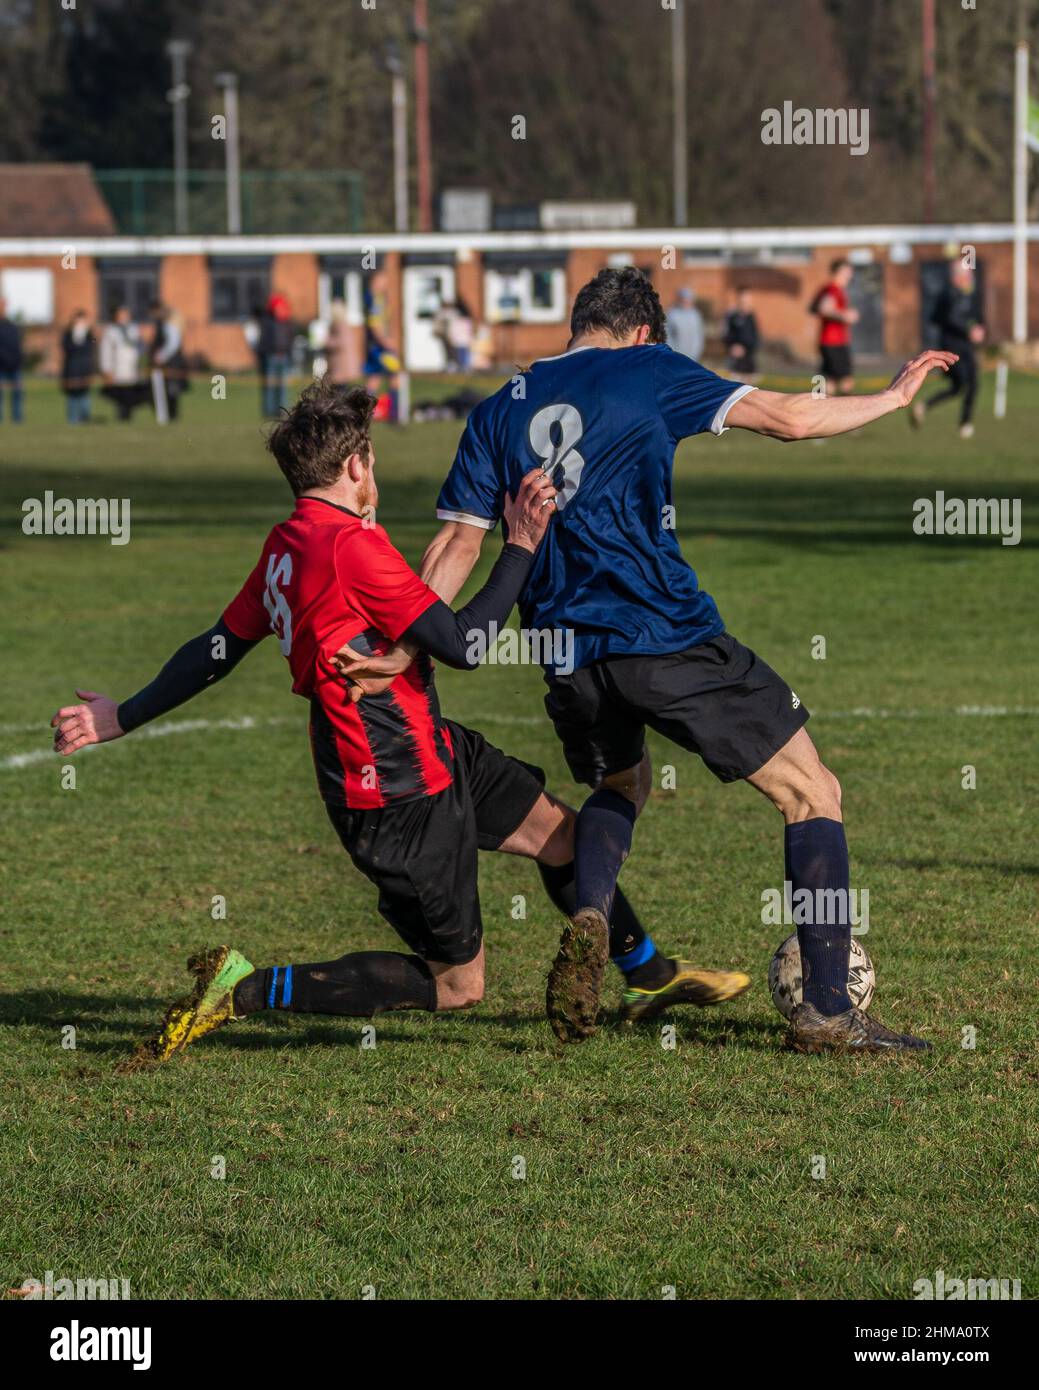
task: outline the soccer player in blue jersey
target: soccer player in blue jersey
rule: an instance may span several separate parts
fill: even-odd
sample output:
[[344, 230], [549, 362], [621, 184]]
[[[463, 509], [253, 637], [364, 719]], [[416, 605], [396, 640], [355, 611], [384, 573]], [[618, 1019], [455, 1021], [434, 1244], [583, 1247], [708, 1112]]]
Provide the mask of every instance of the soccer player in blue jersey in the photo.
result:
[[[773, 392], [726, 380], [667, 347], [664, 312], [648, 278], [632, 267], [601, 271], [575, 298], [567, 352], [535, 362], [472, 412], [438, 502], [441, 530], [426, 553], [422, 577], [450, 603], [475, 565], [483, 539], [501, 518], [505, 496], [539, 462], [557, 486], [557, 519], [532, 564], [520, 601], [523, 627], [573, 632], [573, 670], [545, 669], [546, 704], [573, 776], [594, 788], [579, 813], [576, 830], [575, 906], [548, 983], [548, 1012], [558, 1037], [576, 1040], [594, 1033], [608, 946], [608, 920], [618, 874], [649, 791], [650, 769], [644, 738], [646, 725], [699, 755], [721, 781], [746, 780], [768, 797], [785, 821], [785, 876], [795, 903], [823, 903], [798, 929], [804, 984], [788, 1041], [802, 1051], [841, 1047], [870, 1052], [927, 1048], [923, 1040], [889, 1030], [853, 1005], [847, 990], [850, 942], [849, 867], [838, 780], [823, 764], [804, 726], [809, 713], [780, 675], [726, 631], [717, 607], [683, 556], [672, 525], [672, 465], [678, 440], [738, 427], [783, 440], [827, 437], [855, 429], [910, 404], [931, 369], [949, 370], [956, 355], [929, 350], [907, 363], [887, 388], [877, 394], [831, 398]], [[675, 962], [653, 955], [650, 943], [625, 994], [625, 1017], [649, 1017], [683, 998], [685, 983]], [[349, 668], [356, 677], [386, 674], [409, 657], [406, 651]]]

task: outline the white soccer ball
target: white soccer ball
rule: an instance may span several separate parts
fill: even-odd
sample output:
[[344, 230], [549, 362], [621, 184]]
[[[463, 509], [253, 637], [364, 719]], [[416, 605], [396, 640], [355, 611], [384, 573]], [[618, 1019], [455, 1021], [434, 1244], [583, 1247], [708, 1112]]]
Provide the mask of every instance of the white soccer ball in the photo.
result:
[[[788, 937], [779, 947], [771, 959], [768, 971], [768, 984], [772, 1000], [779, 1013], [789, 1020], [797, 1005], [802, 1002], [802, 968], [797, 933]], [[876, 979], [872, 962], [857, 938], [853, 936], [851, 940], [848, 986], [848, 992], [853, 1004], [863, 1010], [867, 1009], [874, 994]]]

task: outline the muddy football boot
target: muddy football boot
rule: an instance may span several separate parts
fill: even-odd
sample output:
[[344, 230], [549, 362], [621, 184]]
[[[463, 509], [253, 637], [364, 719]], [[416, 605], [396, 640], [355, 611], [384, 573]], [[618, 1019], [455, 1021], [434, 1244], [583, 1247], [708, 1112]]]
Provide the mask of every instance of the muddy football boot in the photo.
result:
[[130, 1071], [164, 1062], [193, 1042], [234, 1019], [233, 992], [235, 985], [252, 972], [253, 967], [240, 952], [224, 946], [189, 958], [186, 968], [197, 976], [193, 990], [170, 1006], [159, 1034], [153, 1039], [140, 1045], [132, 1057], [120, 1069]]
[[546, 1010], [553, 1031], [560, 1042], [580, 1042], [596, 1033], [604, 973], [608, 957], [609, 927], [604, 915], [593, 907], [577, 911], [564, 928], [558, 953], [549, 975], [546, 996]]
[[794, 1009], [787, 1038], [787, 1046], [797, 1051], [814, 1053], [829, 1050], [880, 1053], [930, 1050], [932, 1045], [924, 1040], [911, 1035], [894, 1032], [872, 1018], [864, 1011], [855, 1007], [834, 1016], [824, 1016], [813, 1005], [803, 1002]]
[[741, 972], [698, 969], [692, 963], [684, 960], [674, 960], [675, 972], [671, 980], [655, 990], [628, 986], [624, 993], [620, 1017], [622, 1022], [628, 1024], [653, 1018], [673, 1006], [684, 1004], [703, 1006], [726, 1002], [743, 993], [751, 984], [751, 977]]

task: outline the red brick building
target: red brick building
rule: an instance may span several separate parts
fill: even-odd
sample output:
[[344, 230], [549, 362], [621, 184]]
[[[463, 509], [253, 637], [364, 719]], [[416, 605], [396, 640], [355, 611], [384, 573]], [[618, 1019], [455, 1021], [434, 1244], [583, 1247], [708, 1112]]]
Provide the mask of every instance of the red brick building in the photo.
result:
[[[941, 263], [952, 248], [973, 247], [979, 264], [991, 339], [1010, 337], [1013, 233], [1010, 224], [670, 230], [492, 232], [473, 234], [300, 235], [133, 238], [117, 236], [86, 166], [0, 166], [0, 294], [25, 324], [26, 348], [40, 356], [40, 370], [55, 371], [60, 330], [78, 306], [103, 319], [117, 301], [129, 302], [139, 318], [154, 297], [168, 304], [183, 321], [186, 349], [196, 363], [227, 371], [251, 368], [254, 361], [242, 329], [252, 309], [276, 291], [286, 295], [297, 323], [328, 319], [333, 301], [343, 301], [359, 362], [363, 356], [365, 314], [377, 313], [381, 335], [414, 372], [442, 367], [443, 347], [433, 328], [439, 303], [461, 300], [485, 328], [484, 358], [505, 367], [559, 351], [565, 345], [569, 304], [578, 288], [603, 265], [633, 263], [647, 269], [667, 306], [682, 286], [692, 286], [708, 323], [708, 347], [736, 286], [751, 287], [767, 356], [805, 363], [814, 359], [816, 325], [807, 308], [834, 257], [847, 254], [857, 266], [853, 297], [861, 312], [855, 347], [861, 357], [902, 356], [921, 343], [924, 307], [945, 271]], [[1039, 332], [1039, 225], [1029, 228], [1030, 325]], [[4, 173], [17, 168], [16, 195], [6, 197]]]

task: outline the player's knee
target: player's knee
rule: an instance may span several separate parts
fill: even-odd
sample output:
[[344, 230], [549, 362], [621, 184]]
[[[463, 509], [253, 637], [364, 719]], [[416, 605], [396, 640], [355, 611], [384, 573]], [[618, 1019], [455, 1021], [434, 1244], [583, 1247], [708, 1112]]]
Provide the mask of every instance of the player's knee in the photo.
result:
[[800, 819], [822, 818], [841, 820], [842, 793], [840, 784], [836, 776], [820, 762], [809, 786], [805, 788], [801, 799], [803, 803], [803, 813], [796, 818]]
[[770, 793], [770, 797], [788, 824], [818, 818], [842, 820], [842, 793], [840, 784], [836, 776], [820, 762], [806, 774], [801, 773]]
[[607, 788], [625, 797], [635, 805], [636, 815], [641, 813], [648, 799], [651, 786], [651, 767], [647, 751], [638, 765], [634, 767], [605, 777], [600, 784], [602, 788]]

